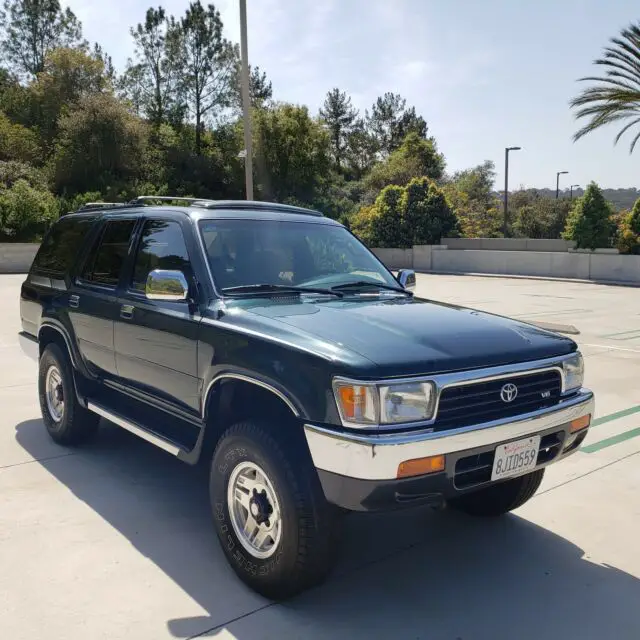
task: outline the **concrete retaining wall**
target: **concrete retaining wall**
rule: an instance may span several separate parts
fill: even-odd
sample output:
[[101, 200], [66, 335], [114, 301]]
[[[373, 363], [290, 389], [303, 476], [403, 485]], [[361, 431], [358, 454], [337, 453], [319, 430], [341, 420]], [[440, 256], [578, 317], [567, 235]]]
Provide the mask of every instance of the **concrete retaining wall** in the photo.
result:
[[32, 263], [40, 244], [22, 243], [0, 243], [0, 273], [27, 273]]
[[558, 239], [522, 239], [500, 238], [443, 238], [440, 245], [445, 245], [451, 249], [511, 251], [563, 252], [565, 252], [575, 247], [575, 242]]
[[391, 269], [412, 268], [417, 271], [430, 272], [471, 273], [526, 276], [618, 282], [640, 284], [640, 256], [620, 255], [605, 253], [562, 252], [550, 251], [546, 252], [491, 250], [450, 250], [441, 245], [436, 246], [414, 246], [412, 250], [374, 249], [375, 254]]
[[374, 248], [372, 250], [377, 257], [384, 263], [388, 265], [394, 264], [393, 269], [413, 268], [413, 249]]

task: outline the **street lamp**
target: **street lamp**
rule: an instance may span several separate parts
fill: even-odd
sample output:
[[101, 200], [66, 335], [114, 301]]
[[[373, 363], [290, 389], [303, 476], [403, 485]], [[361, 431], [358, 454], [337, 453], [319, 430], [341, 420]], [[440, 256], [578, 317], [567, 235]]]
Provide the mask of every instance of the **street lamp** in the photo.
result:
[[247, 21], [246, 0], [239, 0], [240, 16], [241, 48], [241, 76], [243, 111], [244, 137], [245, 147], [245, 173], [246, 195], [246, 200], [253, 200], [252, 148], [252, 141], [250, 111], [249, 74], [247, 35]]
[[559, 176], [562, 174], [567, 174], [570, 172], [566, 171], [559, 171], [558, 173], [557, 171], [556, 190], [556, 200], [558, 199], [559, 195]]
[[504, 202], [504, 213], [503, 230], [503, 234], [505, 238], [507, 237], [508, 217], [508, 180], [509, 158], [509, 151], [516, 151], [521, 149], [521, 147], [514, 146], [505, 148], [505, 179]]
[[570, 185], [570, 200], [572, 200], [572, 195], [574, 187], [578, 187], [581, 185], [577, 184], [572, 184], [574, 185]]

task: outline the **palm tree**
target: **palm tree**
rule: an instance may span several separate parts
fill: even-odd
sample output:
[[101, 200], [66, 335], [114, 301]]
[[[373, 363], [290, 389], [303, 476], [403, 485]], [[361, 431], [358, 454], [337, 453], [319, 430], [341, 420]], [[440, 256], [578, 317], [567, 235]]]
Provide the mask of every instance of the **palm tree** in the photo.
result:
[[[601, 126], [620, 121], [625, 123], [615, 137], [615, 144], [631, 128], [640, 124], [640, 22], [622, 30], [619, 37], [611, 38], [610, 45], [605, 48], [603, 57], [594, 61], [595, 65], [602, 65], [606, 70], [604, 76], [580, 78], [581, 81], [598, 83], [585, 91], [571, 101], [571, 107], [577, 109], [576, 119], [589, 118], [589, 122], [573, 135], [574, 142]], [[640, 137], [640, 130], [629, 145], [632, 153]]]

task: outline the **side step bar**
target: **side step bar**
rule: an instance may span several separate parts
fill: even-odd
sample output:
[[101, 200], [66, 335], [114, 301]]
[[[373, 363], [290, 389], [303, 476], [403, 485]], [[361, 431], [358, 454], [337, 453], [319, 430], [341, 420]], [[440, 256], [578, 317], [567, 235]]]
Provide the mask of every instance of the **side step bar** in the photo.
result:
[[133, 423], [119, 415], [107, 410], [91, 401], [87, 401], [87, 408], [93, 412], [125, 429], [152, 444], [175, 456], [180, 456], [181, 453], [187, 454], [189, 453], [177, 445], [166, 439], [138, 425]]

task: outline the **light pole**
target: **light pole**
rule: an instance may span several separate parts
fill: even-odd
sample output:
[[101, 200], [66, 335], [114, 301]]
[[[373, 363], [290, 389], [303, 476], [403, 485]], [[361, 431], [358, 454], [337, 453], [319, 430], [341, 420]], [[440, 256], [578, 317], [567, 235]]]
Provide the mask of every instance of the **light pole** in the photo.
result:
[[253, 200], [252, 150], [252, 141], [250, 111], [249, 70], [248, 56], [247, 33], [247, 21], [246, 0], [239, 0], [240, 14], [241, 50], [241, 76], [243, 111], [244, 137], [245, 149], [245, 173], [246, 195], [246, 200]]
[[566, 171], [559, 171], [558, 173], [557, 171], [556, 190], [556, 200], [558, 199], [559, 195], [559, 176], [563, 174], [567, 174], [570, 172]]
[[503, 234], [506, 239], [508, 230], [508, 181], [509, 159], [509, 152], [519, 150], [522, 148], [514, 146], [505, 148], [505, 178], [504, 201], [504, 213], [503, 230]]
[[574, 187], [578, 187], [581, 185], [577, 184], [573, 184], [575, 185], [570, 185], [570, 200], [572, 200], [572, 196]]

